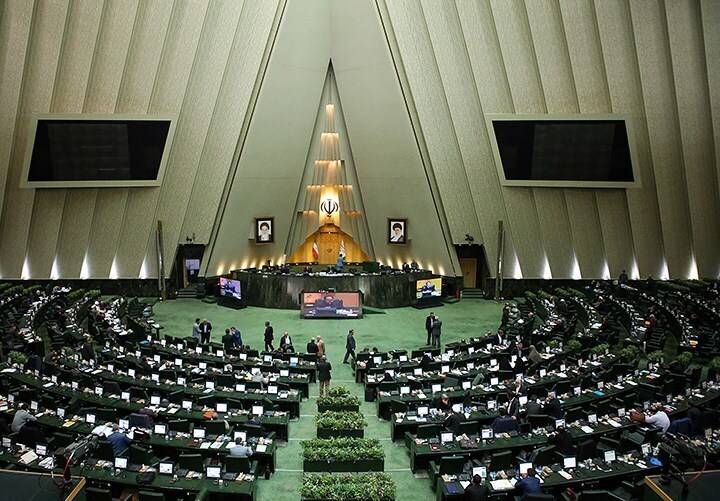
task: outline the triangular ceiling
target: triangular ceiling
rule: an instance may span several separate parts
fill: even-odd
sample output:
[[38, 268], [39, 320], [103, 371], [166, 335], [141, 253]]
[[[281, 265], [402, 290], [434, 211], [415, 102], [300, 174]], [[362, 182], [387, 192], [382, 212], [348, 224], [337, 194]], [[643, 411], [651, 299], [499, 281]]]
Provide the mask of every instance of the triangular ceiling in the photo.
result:
[[[276, 263], [285, 261], [288, 250], [295, 244], [292, 229], [297, 208], [298, 188], [303, 189], [303, 173], [311, 154], [318, 109], [326, 87], [328, 62], [332, 60], [338, 93], [341, 97], [348, 151], [341, 151], [342, 159], [352, 159], [356, 171], [376, 260], [395, 266], [415, 258], [422, 266], [444, 275], [459, 275], [459, 269], [437, 194], [430, 189], [431, 169], [423, 159], [375, 4], [348, 0], [325, 0], [310, 2], [288, 1], [245, 142], [240, 140], [239, 161], [218, 218], [202, 269], [207, 277], [222, 274], [234, 269], [261, 265], [269, 259]], [[274, 244], [256, 244], [249, 233], [255, 218], [275, 217]], [[408, 219], [407, 245], [387, 244], [388, 220], [393, 218]]]

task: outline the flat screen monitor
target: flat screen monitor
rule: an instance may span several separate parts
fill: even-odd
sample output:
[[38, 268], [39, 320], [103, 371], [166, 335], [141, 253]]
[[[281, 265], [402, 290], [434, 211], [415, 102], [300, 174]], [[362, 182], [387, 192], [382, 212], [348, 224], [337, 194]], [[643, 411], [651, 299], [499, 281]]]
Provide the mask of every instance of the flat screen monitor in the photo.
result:
[[565, 420], [563, 419], [556, 419], [555, 422], [555, 428], [564, 427], [565, 427]]
[[607, 462], [612, 462], [616, 460], [616, 454], [614, 450], [609, 450], [604, 452], [604, 461]]
[[519, 466], [519, 470], [520, 474], [526, 474], [529, 469], [532, 468], [533, 464], [531, 463], [520, 463]]
[[245, 392], [245, 388], [246, 389], [244, 384], [238, 384], [240, 383], [236, 384], [235, 389], [236, 392]]
[[65, 408], [58, 407], [56, 411], [56, 414], [59, 419], [64, 419], [66, 411]]
[[264, 409], [262, 405], [253, 405], [252, 408], [252, 414], [258, 416], [262, 415], [264, 411]]
[[42, 444], [38, 443], [35, 447], [35, 453], [39, 456], [43, 457], [47, 455], [47, 444]]
[[424, 279], [416, 281], [416, 300], [425, 299], [435, 297], [441, 297], [442, 293], [442, 278], [431, 278], [429, 279]]
[[167, 431], [167, 426], [164, 424], [155, 424], [154, 427], [154, 433], [158, 435], [166, 435]]
[[362, 315], [362, 300], [360, 292], [303, 292], [301, 310], [303, 318], [360, 318]]
[[8, 437], [3, 437], [2, 440], [2, 447], [7, 449], [11, 447], [12, 447], [12, 439]]
[[528, 397], [526, 396], [520, 396], [518, 400], [520, 405], [522, 406], [526, 405], [528, 401]]
[[181, 404], [181, 407], [186, 410], [188, 410], [192, 409], [192, 401], [187, 400], [183, 400]]
[[128, 458], [124, 457], [115, 457], [115, 468], [121, 470], [126, 470], [128, 466]]
[[236, 442], [240, 441], [245, 442], [247, 438], [247, 432], [245, 431], [234, 431], [233, 436], [233, 437]]
[[563, 468], [566, 469], [572, 469], [576, 468], [577, 464], [576, 463], [576, 457], [570, 456], [572, 457], [564, 457], [563, 460]]
[[485, 429], [485, 428], [481, 430], [481, 438], [485, 440], [488, 440], [493, 438], [493, 430], [489, 428]]
[[128, 430], [130, 428], [129, 421], [128, 419], [119, 419], [118, 422], [119, 427], [124, 430]]
[[480, 466], [478, 467], [474, 467], [472, 468], [472, 472], [473, 476], [478, 475], [484, 480], [487, 476], [487, 468], [484, 466]]
[[487, 115], [488, 128], [491, 132], [491, 143], [501, 181], [504, 186], [530, 186], [612, 188], [639, 187], [633, 167], [630, 133], [626, 115], [585, 115]]
[[488, 410], [492, 411], [497, 409], [497, 401], [493, 400], [489, 400], [486, 405]]
[[280, 375], [280, 377], [289, 377], [290, 374], [288, 369], [281, 369], [279, 373]]
[[432, 384], [431, 387], [431, 389], [433, 393], [437, 393], [441, 391], [442, 390], [442, 386], [439, 384]]
[[89, 424], [95, 424], [96, 420], [96, 418], [95, 414], [89, 413], [85, 415], [87, 416], [86, 417], [85, 421]]
[[124, 391], [122, 392], [121, 393], [121, 400], [126, 401], [126, 402], [130, 400], [130, 396], [131, 396], [130, 392]]
[[651, 444], [647, 443], [643, 443], [641, 446], [641, 450], [643, 454], [643, 455], [647, 456], [651, 454], [651, 450], [652, 450]]
[[597, 422], [597, 415], [595, 414], [589, 414], [588, 417], [588, 423], [591, 424], [596, 424]]
[[425, 416], [429, 414], [429, 406], [419, 406], [417, 409], [417, 414], [420, 416]]
[[227, 403], [222, 403], [218, 402], [217, 404], [216, 402], [216, 411], [219, 413], [226, 413], [228, 408]]
[[137, 115], [38, 114], [32, 115], [21, 187], [26, 188], [120, 187], [157, 186], [161, 185], [175, 129], [175, 118], [168, 115]]
[[220, 277], [219, 284], [220, 296], [226, 297], [230, 297], [238, 300], [242, 299], [241, 288], [241, 283], [237, 280], [229, 279]]
[[205, 428], [204, 428], [197, 427], [193, 428], [193, 438], [198, 439], [204, 439], [206, 434], [206, 432]]
[[155, 406], [159, 406], [161, 402], [161, 397], [159, 396], [151, 396], [151, 405]]
[[161, 461], [159, 464], [158, 470], [160, 474], [171, 475], [174, 473], [174, 463], [172, 462]]
[[222, 466], [213, 466], [209, 465], [207, 466], [206, 467], [206, 477], [209, 479], [219, 479], [221, 475]]
[[453, 433], [451, 432], [442, 432], [440, 435], [440, 440], [442, 444], [451, 443], [453, 440]]

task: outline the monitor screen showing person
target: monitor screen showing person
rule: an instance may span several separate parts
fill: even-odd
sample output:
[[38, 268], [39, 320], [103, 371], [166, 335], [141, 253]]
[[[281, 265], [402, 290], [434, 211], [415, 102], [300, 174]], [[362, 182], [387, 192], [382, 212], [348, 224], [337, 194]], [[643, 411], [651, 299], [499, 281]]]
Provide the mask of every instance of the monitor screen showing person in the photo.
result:
[[362, 310], [361, 297], [359, 292], [315, 292], [311, 293], [303, 293], [302, 302], [302, 316], [305, 318], [359, 318], [362, 314]]
[[227, 297], [232, 297], [236, 299], [241, 299], [241, 285], [239, 281], [225, 278], [219, 278], [220, 295]]
[[440, 297], [442, 293], [442, 278], [433, 278], [431, 279], [424, 279], [416, 281], [416, 299], [423, 299], [433, 297]]

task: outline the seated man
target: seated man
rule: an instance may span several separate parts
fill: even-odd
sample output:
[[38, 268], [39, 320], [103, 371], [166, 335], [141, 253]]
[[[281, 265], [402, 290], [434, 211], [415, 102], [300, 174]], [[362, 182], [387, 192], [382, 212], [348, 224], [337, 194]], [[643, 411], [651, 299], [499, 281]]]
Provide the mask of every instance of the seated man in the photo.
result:
[[115, 425], [113, 428], [113, 433], [108, 436], [107, 439], [111, 444], [114, 452], [116, 456], [121, 455], [132, 444], [132, 440], [125, 435], [125, 434], [121, 432], [119, 426]]
[[650, 409], [652, 415], [647, 416], [641, 412], [632, 412], [629, 417], [634, 421], [647, 423], [655, 426], [661, 428], [663, 432], [666, 432], [670, 425], [670, 420], [668, 416], [662, 408], [654, 404]]
[[461, 423], [465, 422], [465, 415], [460, 412], [454, 412], [445, 419], [444, 423], [444, 427], [449, 430], [452, 431], [455, 436], [460, 435], [459, 430]]
[[498, 416], [493, 422], [491, 426], [494, 434], [513, 431], [517, 431], [517, 422], [515, 418], [508, 415], [507, 410], [502, 406], [498, 411]]
[[526, 500], [528, 494], [537, 493], [541, 493], [540, 480], [536, 476], [536, 472], [533, 468], [529, 468], [525, 474], [522, 474], [522, 479], [515, 484], [515, 488], [520, 490], [522, 493], [521, 500], [524, 501]]
[[465, 500], [470, 501], [486, 501], [489, 497], [489, 490], [485, 483], [480, 475], [474, 475], [472, 479], [470, 484], [465, 489]]
[[446, 411], [451, 410], [452, 406], [449, 400], [449, 398], [447, 394], [443, 393], [440, 398], [441, 399], [436, 399], [434, 402], [434, 406], [438, 409], [444, 411]]
[[568, 456], [572, 456], [575, 452], [572, 436], [563, 426], [559, 426], [556, 431], [548, 436], [548, 444], [554, 445], [561, 454]]
[[246, 457], [250, 457], [253, 453], [252, 449], [244, 444], [242, 440], [238, 440], [235, 447], [230, 448], [230, 456]]

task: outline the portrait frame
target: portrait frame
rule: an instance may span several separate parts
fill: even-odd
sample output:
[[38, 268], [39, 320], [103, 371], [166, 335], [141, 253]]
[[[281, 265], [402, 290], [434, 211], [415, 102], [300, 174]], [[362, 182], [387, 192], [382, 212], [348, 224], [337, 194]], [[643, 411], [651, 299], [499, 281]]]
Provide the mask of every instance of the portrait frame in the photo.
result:
[[[257, 217], [255, 220], [255, 232], [254, 232], [256, 244], [265, 244], [274, 243], [274, 217]], [[267, 224], [267, 232], [265, 227]]]
[[[391, 245], [406, 245], [408, 240], [408, 218], [388, 218], [387, 235], [387, 243]], [[395, 235], [396, 235], [395, 230], [396, 226], [400, 226], [401, 238], [396, 238]]]

